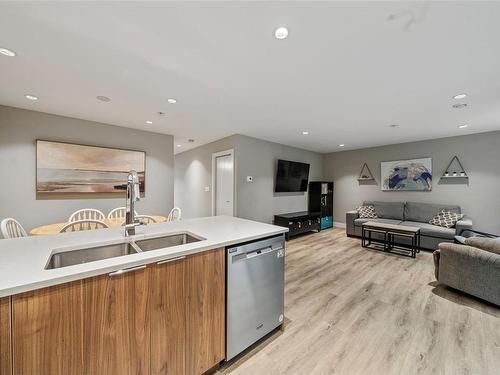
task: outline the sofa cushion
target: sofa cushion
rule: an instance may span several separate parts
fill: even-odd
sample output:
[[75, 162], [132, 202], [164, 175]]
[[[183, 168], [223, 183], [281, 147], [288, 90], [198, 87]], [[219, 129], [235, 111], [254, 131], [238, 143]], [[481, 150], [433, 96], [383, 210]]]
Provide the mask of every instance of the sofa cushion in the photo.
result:
[[402, 221], [400, 220], [392, 219], [376, 218], [372, 219], [368, 218], [358, 218], [354, 220], [354, 224], [357, 226], [362, 226], [363, 223], [371, 221], [376, 222], [384, 223], [389, 224], [398, 224]]
[[453, 240], [456, 233], [455, 229], [441, 227], [429, 224], [430, 223], [425, 223], [413, 221], [404, 221], [399, 224], [401, 225], [421, 228], [421, 236], [428, 236], [433, 237]]
[[454, 228], [459, 220], [463, 219], [464, 215], [453, 212], [442, 210], [429, 221], [429, 224], [447, 228]]
[[471, 246], [490, 252], [495, 253], [500, 255], [500, 238], [495, 238], [475, 237], [465, 238], [465, 244]]
[[364, 205], [370, 205], [374, 206], [376, 214], [380, 218], [391, 219], [404, 220], [404, 209], [405, 205], [404, 202], [386, 202], [374, 201], [372, 202], [364, 202]]
[[404, 216], [404, 220], [409, 221], [421, 222], [428, 223], [436, 215], [443, 210], [444, 210], [460, 214], [461, 210], [459, 206], [439, 204], [420, 203], [414, 202], [406, 202]]
[[373, 206], [359, 206], [361, 207], [357, 207], [356, 209], [359, 215], [359, 218], [377, 218], [377, 216], [375, 210]]

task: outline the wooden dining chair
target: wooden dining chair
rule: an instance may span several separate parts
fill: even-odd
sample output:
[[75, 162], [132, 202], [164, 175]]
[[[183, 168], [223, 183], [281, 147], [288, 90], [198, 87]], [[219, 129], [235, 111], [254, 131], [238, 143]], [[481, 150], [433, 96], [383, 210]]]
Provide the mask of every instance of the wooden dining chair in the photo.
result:
[[16, 220], [12, 218], [6, 218], [1, 221], [0, 225], [0, 229], [2, 236], [6, 239], [18, 238], [23, 237], [28, 237], [27, 233], [20, 223]]
[[143, 223], [147, 225], [148, 224], [157, 223], [156, 219], [154, 217], [147, 215], [138, 215], [134, 217], [136, 218], [136, 219], [143, 222]]
[[60, 233], [71, 232], [91, 230], [109, 228], [109, 226], [104, 222], [97, 220], [86, 219], [88, 220], [80, 220], [67, 223], [60, 231]]
[[97, 220], [102, 221], [106, 219], [105, 215], [100, 211], [96, 209], [86, 208], [88, 209], [82, 209], [75, 212], [70, 216], [68, 222], [71, 222], [83, 220]]
[[[126, 213], [126, 207], [118, 207], [120, 208], [116, 208], [110, 211], [107, 217], [109, 219], [125, 219]], [[135, 216], [139, 215], [138, 214], [137, 211], [134, 210]]]
[[166, 221], [174, 221], [181, 220], [181, 209], [178, 207], [174, 207], [170, 212], [168, 216]]

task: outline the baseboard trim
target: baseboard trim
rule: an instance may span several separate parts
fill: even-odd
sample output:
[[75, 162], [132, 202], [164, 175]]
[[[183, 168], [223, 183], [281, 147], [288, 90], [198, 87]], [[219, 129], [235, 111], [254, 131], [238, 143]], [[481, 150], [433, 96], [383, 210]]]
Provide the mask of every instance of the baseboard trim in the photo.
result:
[[338, 222], [333, 222], [333, 226], [337, 228], [340, 228], [345, 229], [346, 227], [346, 223]]

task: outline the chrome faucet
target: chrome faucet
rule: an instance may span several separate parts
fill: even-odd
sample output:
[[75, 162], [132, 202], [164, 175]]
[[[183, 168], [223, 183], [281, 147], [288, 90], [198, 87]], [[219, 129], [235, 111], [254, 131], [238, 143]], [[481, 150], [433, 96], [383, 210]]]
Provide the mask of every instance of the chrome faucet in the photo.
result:
[[135, 227], [144, 224], [136, 220], [135, 215], [135, 202], [140, 200], [140, 196], [139, 179], [137, 172], [133, 170], [131, 170], [128, 175], [127, 180], [127, 194], [126, 205], [125, 236], [135, 235]]

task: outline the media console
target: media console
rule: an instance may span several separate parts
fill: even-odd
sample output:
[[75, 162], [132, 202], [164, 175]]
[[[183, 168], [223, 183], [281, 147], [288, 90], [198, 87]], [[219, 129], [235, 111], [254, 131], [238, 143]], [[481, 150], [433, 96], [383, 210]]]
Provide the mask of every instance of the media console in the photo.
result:
[[298, 212], [276, 215], [274, 217], [274, 224], [277, 225], [289, 228], [289, 232], [285, 234], [286, 240], [289, 240], [289, 238], [299, 234], [304, 233], [315, 230], [321, 231], [321, 212], [316, 212], [302, 211]]

